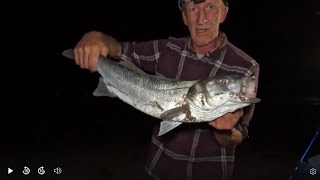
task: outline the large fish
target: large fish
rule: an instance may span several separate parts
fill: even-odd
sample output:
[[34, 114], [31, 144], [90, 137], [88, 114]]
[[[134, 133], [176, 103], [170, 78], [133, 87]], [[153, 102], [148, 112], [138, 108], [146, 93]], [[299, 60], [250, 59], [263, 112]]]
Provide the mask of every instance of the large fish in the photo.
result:
[[[133, 64], [128, 61], [122, 61], [127, 65], [124, 65], [108, 58], [100, 56], [97, 65], [97, 71], [101, 76], [97, 87], [93, 93], [94, 96], [104, 96], [117, 97], [124, 102], [149, 115], [162, 120], [160, 127], [159, 136], [163, 135], [183, 123], [190, 123], [209, 122], [225, 114], [261, 101], [256, 96], [256, 81], [254, 76], [249, 77], [237, 75], [232, 75], [216, 76], [211, 78], [188, 81], [175, 80], [147, 74]], [[74, 58], [72, 49], [69, 49], [63, 52], [63, 55], [69, 58]]]

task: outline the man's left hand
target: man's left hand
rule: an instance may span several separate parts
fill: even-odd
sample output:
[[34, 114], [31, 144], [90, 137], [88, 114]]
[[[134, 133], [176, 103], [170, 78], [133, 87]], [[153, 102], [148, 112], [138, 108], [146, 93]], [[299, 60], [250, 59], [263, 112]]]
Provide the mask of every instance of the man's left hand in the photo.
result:
[[229, 130], [233, 129], [236, 124], [237, 124], [239, 120], [242, 116], [243, 114], [243, 110], [241, 109], [239, 109], [233, 112], [229, 113], [228, 113], [218, 118], [213, 121], [209, 122], [209, 126], [210, 125], [219, 130]]

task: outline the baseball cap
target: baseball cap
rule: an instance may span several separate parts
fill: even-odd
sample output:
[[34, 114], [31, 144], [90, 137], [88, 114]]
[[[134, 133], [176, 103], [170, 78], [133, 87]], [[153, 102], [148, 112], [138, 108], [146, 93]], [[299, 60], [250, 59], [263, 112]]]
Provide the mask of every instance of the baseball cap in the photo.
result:
[[[196, 3], [198, 2], [202, 2], [206, 0], [178, 0], [178, 6], [181, 11], [182, 9], [182, 5], [185, 3], [193, 1]], [[228, 7], [228, 0], [222, 0], [222, 1], [226, 7], [227, 5]]]

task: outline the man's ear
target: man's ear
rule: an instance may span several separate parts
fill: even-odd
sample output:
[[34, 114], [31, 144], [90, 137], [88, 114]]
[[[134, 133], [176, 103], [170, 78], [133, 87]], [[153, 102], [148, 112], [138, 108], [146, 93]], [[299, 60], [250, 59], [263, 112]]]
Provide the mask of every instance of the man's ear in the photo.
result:
[[226, 18], [228, 13], [229, 7], [226, 7], [222, 9], [220, 16], [220, 23], [223, 23], [224, 22]]
[[186, 26], [188, 26], [186, 15], [183, 9], [182, 11], [182, 15], [183, 21]]

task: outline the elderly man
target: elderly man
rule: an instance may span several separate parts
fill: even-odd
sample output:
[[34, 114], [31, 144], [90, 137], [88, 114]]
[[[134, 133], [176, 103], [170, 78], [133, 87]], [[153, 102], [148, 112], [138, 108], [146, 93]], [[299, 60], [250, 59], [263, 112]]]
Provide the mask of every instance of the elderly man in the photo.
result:
[[[190, 36], [179, 38], [168, 37], [167, 39], [152, 40], [143, 42], [119, 42], [112, 37], [102, 33], [93, 31], [85, 34], [74, 48], [75, 62], [83, 68], [95, 71], [99, 55], [116, 59], [131, 61], [146, 72], [152, 72], [159, 76], [183, 80], [191, 80], [211, 77], [217, 75], [233, 73], [244, 75], [255, 75], [258, 82], [259, 66], [257, 62], [244, 52], [229, 42], [225, 33], [219, 30], [219, 26], [226, 19], [229, 8], [226, 0], [180, 0], [178, 4], [182, 14], [183, 21], [189, 30]], [[253, 115], [254, 105], [247, 107], [225, 115], [209, 123], [189, 124], [184, 124], [162, 136], [158, 137], [159, 125], [155, 126], [149, 147], [146, 156], [146, 171], [151, 179], [170, 180], [183, 180], [230, 179], [233, 173], [235, 148], [248, 134], [247, 128]]]

